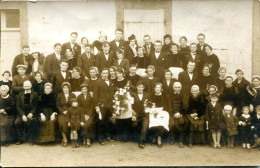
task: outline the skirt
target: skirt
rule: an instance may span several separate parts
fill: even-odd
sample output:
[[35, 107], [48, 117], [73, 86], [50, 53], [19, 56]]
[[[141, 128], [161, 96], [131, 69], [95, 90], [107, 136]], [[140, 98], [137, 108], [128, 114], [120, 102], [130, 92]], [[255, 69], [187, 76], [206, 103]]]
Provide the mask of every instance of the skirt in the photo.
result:
[[169, 132], [162, 126], [157, 126], [155, 127], [151, 127], [149, 131], [150, 134], [155, 137], [159, 136], [163, 136], [167, 134], [165, 133]]
[[12, 141], [14, 137], [13, 134], [14, 130], [13, 129], [14, 120], [14, 116], [9, 116], [1, 114], [0, 115], [0, 119], [1, 135], [0, 133], [1, 142], [8, 141]]
[[58, 123], [59, 131], [62, 133], [68, 133], [69, 131], [68, 123], [68, 119], [66, 115], [62, 114], [59, 114], [58, 117]]
[[44, 116], [45, 114], [46, 120], [47, 121], [41, 121], [40, 117], [37, 119], [41, 122], [39, 122], [39, 127], [38, 134], [37, 143], [43, 143], [56, 141], [55, 140], [56, 133], [55, 129], [55, 125], [56, 119], [54, 120], [50, 120], [50, 116], [51, 116], [53, 112], [51, 108], [44, 108], [43, 111]]

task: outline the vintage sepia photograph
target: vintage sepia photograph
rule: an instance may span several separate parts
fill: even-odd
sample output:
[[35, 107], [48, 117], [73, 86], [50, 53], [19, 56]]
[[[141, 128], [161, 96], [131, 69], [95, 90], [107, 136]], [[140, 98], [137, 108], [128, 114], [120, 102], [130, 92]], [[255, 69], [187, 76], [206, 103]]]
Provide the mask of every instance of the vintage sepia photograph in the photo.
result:
[[84, 167], [189, 166], [260, 166], [260, 0], [0, 0], [1, 33], [0, 60], [0, 167]]

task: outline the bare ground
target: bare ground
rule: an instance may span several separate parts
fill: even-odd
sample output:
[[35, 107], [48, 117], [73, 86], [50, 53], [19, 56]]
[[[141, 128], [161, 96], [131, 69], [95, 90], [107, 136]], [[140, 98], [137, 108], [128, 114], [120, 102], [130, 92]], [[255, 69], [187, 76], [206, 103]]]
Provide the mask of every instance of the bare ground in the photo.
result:
[[1, 147], [1, 166], [6, 167], [20, 166], [31, 167], [38, 166], [36, 167], [61, 166], [159, 166], [157, 165], [166, 166], [197, 166], [236, 165], [242, 165], [246, 166], [251, 165], [260, 165], [260, 151], [257, 149], [245, 150], [239, 147], [232, 149], [225, 148], [219, 149], [213, 149], [208, 146], [195, 146], [190, 150], [186, 145], [184, 148], [180, 148], [176, 145], [164, 144], [162, 148], [160, 148], [146, 144], [145, 149], [140, 149], [136, 143], [129, 142], [125, 143], [115, 142], [108, 142], [102, 146], [96, 142], [92, 144], [91, 148], [86, 148], [81, 146], [78, 148], [72, 148], [71, 146], [63, 147], [57, 144], [55, 145], [35, 145], [30, 147], [28, 143], [17, 146], [13, 144], [8, 147]]

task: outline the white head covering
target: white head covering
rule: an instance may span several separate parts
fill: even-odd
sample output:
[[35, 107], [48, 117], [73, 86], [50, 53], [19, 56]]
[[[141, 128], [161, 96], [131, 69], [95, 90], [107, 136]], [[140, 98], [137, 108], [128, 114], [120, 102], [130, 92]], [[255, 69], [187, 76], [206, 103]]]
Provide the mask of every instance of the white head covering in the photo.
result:
[[8, 92], [9, 90], [9, 86], [7, 85], [1, 85], [0, 89], [2, 90], [2, 89], [6, 88]]
[[225, 105], [224, 108], [224, 110], [232, 110], [232, 106], [230, 105]]

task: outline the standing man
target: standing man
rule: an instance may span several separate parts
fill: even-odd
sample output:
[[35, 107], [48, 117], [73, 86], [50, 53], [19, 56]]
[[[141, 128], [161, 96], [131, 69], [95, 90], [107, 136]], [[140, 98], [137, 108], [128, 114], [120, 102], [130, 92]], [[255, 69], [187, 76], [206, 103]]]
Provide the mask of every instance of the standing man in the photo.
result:
[[106, 137], [108, 140], [111, 136], [113, 125], [111, 121], [113, 110], [113, 102], [112, 102], [114, 95], [114, 86], [113, 88], [112, 83], [108, 78], [109, 74], [109, 70], [108, 68], [104, 68], [101, 73], [101, 79], [97, 82], [95, 87], [94, 90], [94, 102], [96, 110], [98, 114], [97, 129], [97, 134], [99, 143], [103, 145]]
[[190, 51], [191, 51], [190, 53], [185, 55], [184, 58], [183, 70], [184, 69], [186, 70], [187, 69], [187, 65], [189, 61], [194, 61], [196, 64], [195, 70], [194, 71], [201, 73], [201, 71], [203, 64], [202, 66], [203, 60], [203, 58], [201, 57], [202, 56], [196, 53], [197, 49], [196, 43], [191, 43], [190, 46]]
[[153, 53], [155, 50], [154, 45], [151, 41], [151, 39], [150, 35], [146, 34], [145, 36], [144, 34], [144, 47], [143, 45], [144, 49], [144, 53], [146, 53], [147, 57], [150, 58], [151, 56], [150, 57], [151, 53]]
[[205, 35], [202, 33], [201, 33], [197, 35], [198, 44], [197, 45], [197, 54], [203, 56], [201, 57], [206, 57], [207, 55], [205, 51], [205, 46], [209, 45], [206, 43], [205, 42]]
[[56, 43], [54, 46], [54, 53], [51, 54], [47, 56], [45, 64], [45, 68], [47, 73], [47, 77], [48, 81], [51, 81], [52, 76], [58, 71], [60, 70], [61, 51], [61, 45], [60, 43]]
[[77, 59], [78, 57], [81, 53], [81, 46], [78, 44], [76, 42], [78, 35], [78, 33], [76, 32], [72, 32], [71, 34], [71, 38], [70, 42], [65, 43], [62, 45], [61, 54], [63, 56], [65, 56], [65, 53], [66, 49], [70, 49], [72, 51], [73, 57], [73, 59], [74, 57], [77, 63]]
[[155, 72], [154, 76], [160, 79], [163, 79], [164, 75], [164, 70], [168, 68], [168, 57], [166, 53], [161, 51], [162, 47], [162, 42], [158, 40], [155, 43], [154, 48], [155, 46], [155, 52], [151, 53], [151, 66], [152, 64], [155, 68]]
[[32, 70], [32, 65], [31, 67], [30, 63], [32, 60], [33, 59], [31, 55], [29, 54], [30, 50], [29, 46], [28, 45], [24, 45], [22, 49], [22, 53], [16, 56], [14, 59], [12, 67], [12, 76], [14, 76], [18, 74], [17, 68], [16, 70], [17, 65], [26, 65], [27, 67], [26, 72], [24, 73], [29, 74], [30, 74]]
[[114, 60], [114, 56], [113, 56], [112, 52], [109, 52], [110, 48], [110, 46], [108, 42], [104, 42], [102, 47], [103, 51], [104, 52], [100, 53], [97, 55], [96, 56], [95, 66], [97, 67], [100, 72], [103, 68], [112, 66], [113, 60]]
[[18, 137], [18, 141], [15, 145], [19, 145], [28, 140], [29, 138], [29, 142], [32, 146], [35, 142], [37, 126], [36, 111], [39, 99], [37, 93], [31, 90], [32, 85], [30, 81], [26, 80], [23, 85], [24, 91], [19, 94], [17, 98], [17, 102], [16, 107], [18, 114], [18, 115], [15, 121], [15, 125], [17, 132]]
[[90, 78], [90, 76], [89, 72], [91, 67], [94, 66], [95, 62], [95, 55], [91, 53], [91, 46], [90, 44], [86, 44], [85, 47], [85, 53], [81, 54], [78, 58], [77, 62], [77, 66], [82, 70], [82, 73], [85, 77]]
[[121, 29], [116, 29], [115, 32], [115, 40], [114, 40], [109, 43], [110, 47], [110, 51], [112, 51], [114, 55], [115, 58], [116, 55], [116, 49], [120, 48], [123, 49], [124, 49], [126, 43], [123, 39], [122, 36], [123, 38], [123, 30]]

